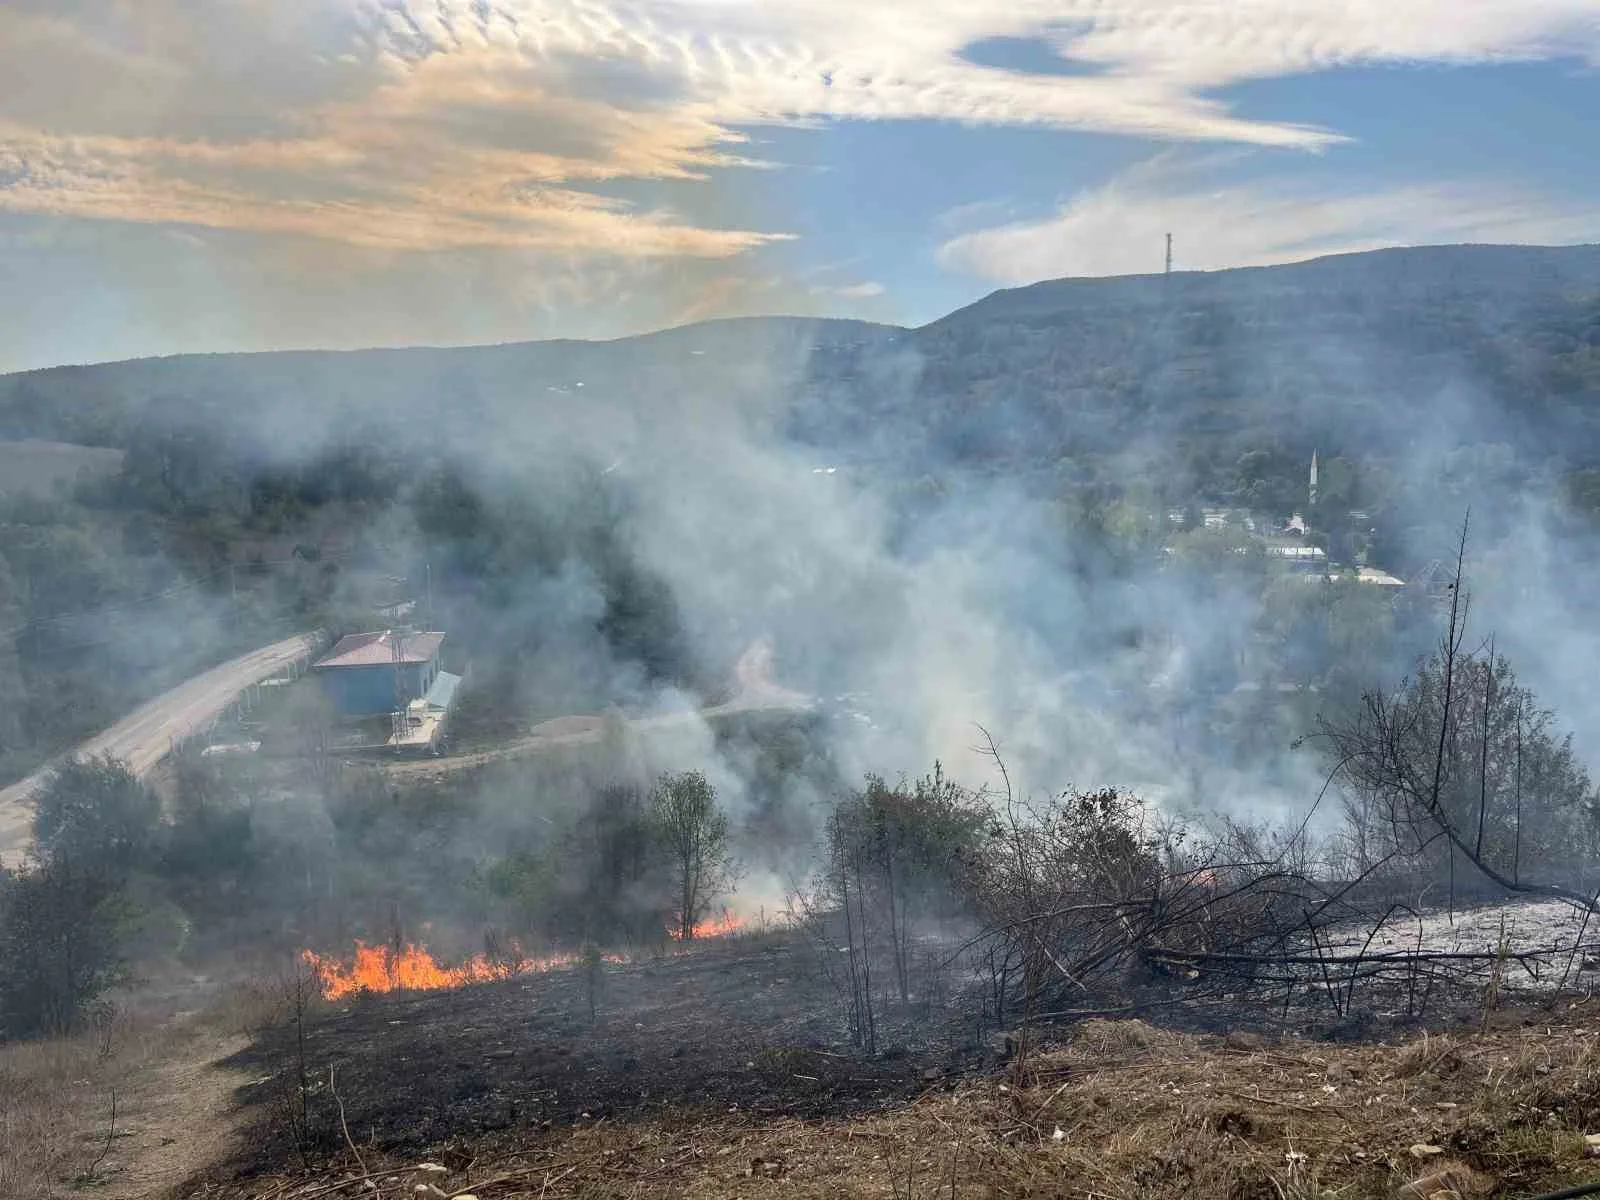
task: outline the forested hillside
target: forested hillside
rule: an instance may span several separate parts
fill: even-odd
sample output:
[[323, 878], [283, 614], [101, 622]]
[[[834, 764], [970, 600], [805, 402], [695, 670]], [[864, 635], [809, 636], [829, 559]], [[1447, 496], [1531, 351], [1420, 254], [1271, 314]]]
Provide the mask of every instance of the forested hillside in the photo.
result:
[[1311, 449], [1383, 469], [1423, 442], [1443, 447], [1500, 445], [1539, 469], [1583, 471], [1600, 461], [1600, 248], [1437, 247], [1343, 256], [1283, 267], [1048, 283], [1001, 292], [919, 330], [785, 318], [716, 322], [610, 343], [557, 342], [458, 349], [202, 356], [47, 370], [0, 378], [0, 432], [135, 449], [179, 439], [192, 454], [244, 475], [316, 458], [315, 479], [337, 487], [340, 466], [452, 449], [481, 454], [532, 421], [560, 430], [621, 416], [636, 433], [677, 417], [690, 397], [698, 417], [757, 414], [774, 429], [833, 458], [896, 468], [907, 474], [971, 467], [1053, 472], [1066, 481], [1127, 487], [1135, 465], [1179, 503], [1189, 498], [1286, 505], [1299, 496]]
[[[21, 664], [8, 686], [61, 705], [33, 706], [0, 739], [20, 764], [192, 662], [290, 625], [355, 623], [380, 600], [420, 595], [424, 572], [463, 649], [499, 664], [502, 689], [530, 708], [593, 705], [651, 681], [709, 687], [726, 663], [706, 660], [704, 634], [639, 538], [638, 512], [688, 497], [709, 474], [732, 471], [745, 479], [831, 466], [872, 491], [893, 524], [995, 483], [1060, 510], [1061, 542], [1080, 565], [1160, 553], [1169, 510], [1221, 505], [1279, 520], [1306, 504], [1309, 457], [1323, 458], [1318, 534], [1339, 556], [1359, 542], [1383, 568], [1408, 576], [1437, 556], [1473, 497], [1549, 495], [1562, 522], [1600, 509], [1600, 248], [1453, 247], [1375, 252], [1265, 269], [1047, 283], [999, 293], [921, 329], [784, 318], [715, 322], [617, 342], [189, 357], [53, 369], [0, 378], [0, 434], [124, 449], [122, 472], [51, 504], [14, 496], [0, 520], [0, 621]], [[1488, 503], [1477, 518], [1490, 542], [1509, 507]], [[169, 592], [195, 610], [173, 631]]]

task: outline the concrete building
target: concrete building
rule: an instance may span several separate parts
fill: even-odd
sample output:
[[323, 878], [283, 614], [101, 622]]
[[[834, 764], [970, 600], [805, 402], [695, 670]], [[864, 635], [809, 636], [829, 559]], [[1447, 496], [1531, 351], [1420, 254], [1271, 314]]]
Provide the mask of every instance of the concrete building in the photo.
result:
[[1264, 546], [1268, 556], [1286, 563], [1294, 571], [1325, 573], [1328, 565], [1328, 555], [1321, 547], [1289, 541], [1269, 542]]
[[434, 750], [443, 734], [458, 689], [463, 681], [463, 677], [440, 670], [425, 695], [411, 701], [402, 714], [397, 712], [391, 719], [391, 732], [384, 745], [395, 750]]
[[369, 717], [405, 711], [414, 701], [427, 697], [441, 677], [440, 654], [445, 635], [441, 632], [405, 632], [385, 631], [345, 635], [323, 658], [314, 663], [312, 669], [338, 712], [344, 717]]

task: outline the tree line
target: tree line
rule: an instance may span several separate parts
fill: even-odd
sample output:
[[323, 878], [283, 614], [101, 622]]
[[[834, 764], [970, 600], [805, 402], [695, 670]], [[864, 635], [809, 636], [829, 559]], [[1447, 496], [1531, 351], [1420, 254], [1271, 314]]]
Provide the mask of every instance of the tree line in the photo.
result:
[[[273, 954], [272, 925], [288, 936], [278, 950], [299, 949], [327, 933], [307, 899], [333, 880], [341, 865], [335, 857], [319, 864], [306, 854], [315, 838], [291, 844], [274, 837], [269, 824], [303, 822], [308, 810], [269, 800], [252, 806], [195, 763], [182, 764], [178, 805], [169, 818], [157, 794], [113, 760], [74, 760], [57, 769], [39, 795], [28, 861], [14, 871], [0, 870], [0, 1038], [67, 1032], [92, 1016], [143, 961], [216, 953], [230, 943], [234, 955]], [[490, 858], [451, 896], [434, 884], [435, 915], [479, 916], [486, 948], [506, 950], [512, 938], [533, 947], [658, 946], [670, 937], [687, 942], [736, 887], [742, 871], [731, 844], [729, 818], [703, 772], [665, 774], [649, 789], [616, 785], [602, 788], [541, 851]], [[365, 859], [351, 856], [347, 886], [362, 893], [369, 879]], [[257, 923], [241, 924], [228, 915], [242, 907]], [[361, 797], [348, 791], [338, 799], [360, 808]], [[382, 893], [357, 896], [358, 903], [381, 902]]]

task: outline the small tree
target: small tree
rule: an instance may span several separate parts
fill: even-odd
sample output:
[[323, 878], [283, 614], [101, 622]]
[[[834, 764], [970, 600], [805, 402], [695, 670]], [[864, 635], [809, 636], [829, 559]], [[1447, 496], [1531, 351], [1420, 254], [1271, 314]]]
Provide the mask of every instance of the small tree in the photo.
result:
[[25, 872], [0, 876], [0, 992], [0, 1030], [11, 1037], [65, 1032], [75, 1027], [98, 998], [122, 977], [123, 941], [133, 910], [125, 895], [128, 876], [155, 860], [161, 828], [159, 799], [120, 763], [107, 759], [73, 760], [57, 770], [38, 796], [34, 826], [34, 862]]
[[665, 935], [667, 852], [643, 788], [619, 784], [602, 787], [590, 796], [585, 807], [571, 815], [553, 838], [539, 846], [497, 861], [486, 874], [492, 897], [511, 903], [504, 908], [516, 932], [572, 945], [593, 941], [601, 945], [657, 945]]
[[1467, 610], [1461, 564], [1466, 549], [1464, 529], [1447, 626], [1437, 651], [1395, 693], [1371, 692], [1356, 713], [1340, 721], [1323, 721], [1320, 731], [1333, 767], [1348, 789], [1346, 812], [1353, 868], [1363, 874], [1382, 866], [1447, 877], [1453, 894], [1458, 860], [1497, 888], [1549, 895], [1592, 910], [1596, 907], [1587, 890], [1551, 882], [1529, 882], [1528, 866], [1565, 873], [1573, 883], [1593, 859], [1600, 796], [1567, 737], [1557, 735], [1554, 718], [1517, 679], [1509, 663], [1488, 644], [1480, 653], [1465, 649]]
[[654, 843], [651, 819], [642, 789], [627, 785], [613, 785], [600, 789], [568, 838], [567, 860], [581, 869], [582, 935], [598, 942], [613, 942], [619, 938], [636, 944], [661, 940], [660, 879], [661, 849]]
[[967, 883], [975, 911], [998, 936], [1000, 962], [1013, 963], [1025, 1021], [1062, 986], [1082, 995], [1093, 985], [1121, 975], [1161, 924], [1155, 916], [1173, 876], [1170, 861], [1176, 832], [1153, 830], [1150, 810], [1137, 798], [1110, 788], [1092, 792], [1068, 792], [1039, 806], [1007, 798], [999, 827], [971, 863]]
[[65, 1033], [76, 1027], [103, 993], [121, 979], [123, 966], [119, 942], [127, 914], [117, 886], [102, 872], [81, 870], [64, 858], [12, 876], [0, 871], [0, 964], [0, 1037], [23, 1037]]
[[668, 859], [672, 886], [673, 917], [680, 940], [692, 940], [695, 926], [706, 916], [716, 898], [731, 892], [741, 873], [728, 848], [728, 820], [716, 803], [714, 789], [701, 771], [663, 775], [649, 797], [655, 830]]
[[892, 788], [880, 777], [868, 775], [865, 788], [838, 801], [828, 825], [829, 861], [826, 882], [830, 899], [843, 905], [847, 870], [855, 876], [854, 904], [859, 910], [856, 920], [887, 932], [893, 978], [902, 1003], [910, 1000], [912, 923], [921, 917], [953, 915], [960, 906], [960, 881], [967, 862], [991, 816], [986, 805], [943, 775], [941, 764], [935, 763], [933, 773], [911, 784]]
[[34, 831], [36, 854], [45, 864], [68, 860], [79, 874], [101, 873], [111, 879], [123, 879], [134, 870], [149, 863], [157, 848], [161, 827], [161, 800], [121, 763], [109, 758], [71, 760], [55, 771], [37, 799]]

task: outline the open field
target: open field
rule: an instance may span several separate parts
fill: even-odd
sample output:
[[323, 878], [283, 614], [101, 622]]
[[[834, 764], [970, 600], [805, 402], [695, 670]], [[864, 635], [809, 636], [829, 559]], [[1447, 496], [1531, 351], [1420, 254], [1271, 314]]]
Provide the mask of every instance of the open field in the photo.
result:
[[244, 1077], [217, 1065], [248, 1042], [244, 1034], [214, 1012], [203, 1019], [113, 1018], [78, 1036], [0, 1046], [0, 1195], [10, 1200], [54, 1200], [61, 1197], [91, 1195], [109, 1200], [133, 1200], [165, 1194], [230, 1149], [230, 1139], [241, 1117], [230, 1098]]

